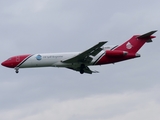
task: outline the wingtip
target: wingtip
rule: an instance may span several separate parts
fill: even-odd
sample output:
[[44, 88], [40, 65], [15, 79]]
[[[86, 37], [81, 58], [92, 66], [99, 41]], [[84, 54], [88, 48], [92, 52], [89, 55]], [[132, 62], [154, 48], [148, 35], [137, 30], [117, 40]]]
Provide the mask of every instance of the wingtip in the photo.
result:
[[109, 41], [102, 41], [97, 44], [99, 44], [103, 45]]
[[109, 41], [102, 41], [99, 43], [104, 43], [104, 44], [108, 42]]

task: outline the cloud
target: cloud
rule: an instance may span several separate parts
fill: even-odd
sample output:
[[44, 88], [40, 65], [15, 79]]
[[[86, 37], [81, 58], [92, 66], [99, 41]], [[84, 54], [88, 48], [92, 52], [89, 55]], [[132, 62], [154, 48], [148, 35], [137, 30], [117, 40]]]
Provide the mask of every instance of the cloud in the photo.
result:
[[0, 11], [6, 14], [9, 14], [15, 16], [24, 15], [28, 15], [28, 13], [33, 13], [31, 12], [35, 13], [40, 12], [46, 9], [47, 3], [50, 1], [48, 0], [34, 0], [30, 1], [32, 0], [29, 0], [25, 1], [16, 1], [11, 4], [6, 4], [5, 8], [3, 5], [2, 7], [2, 11]]
[[[127, 119], [134, 120], [139, 120], [143, 119], [150, 120], [151, 118], [154, 120], [160, 118], [159, 112], [160, 108], [159, 96], [157, 96], [157, 91], [159, 91], [159, 85], [157, 85], [149, 90], [141, 92], [127, 92], [119, 94], [102, 94], [90, 96], [82, 98], [74, 99], [63, 100], [53, 99], [43, 100], [45, 101], [34, 102], [27, 104], [19, 106], [11, 110], [7, 111], [1, 111], [0, 116], [2, 119], [13, 120], [33, 120], [31, 119], [38, 120], [48, 119], [67, 120], [82, 120], [80, 119], [88, 120], [92, 119], [93, 120], [106, 120], [104, 119], [113, 120], [129, 120]], [[157, 97], [154, 100], [153, 97]]]

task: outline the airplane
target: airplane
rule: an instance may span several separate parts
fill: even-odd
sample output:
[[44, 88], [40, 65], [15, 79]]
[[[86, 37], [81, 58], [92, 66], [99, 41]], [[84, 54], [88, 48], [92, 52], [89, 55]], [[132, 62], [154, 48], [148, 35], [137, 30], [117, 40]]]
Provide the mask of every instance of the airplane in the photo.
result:
[[26, 68], [45, 67], [63, 67], [76, 71], [80, 72], [81, 74], [86, 73], [90, 74], [94, 73], [98, 73], [98, 71], [93, 71], [87, 66], [100, 65], [109, 64], [131, 59], [135, 58], [140, 57], [140, 54], [136, 52], [147, 42], [147, 43], [152, 42], [152, 38], [153, 38], [157, 37], [151, 35], [158, 31], [156, 30], [155, 30], [142, 35], [133, 35], [133, 37], [121, 45], [118, 46], [118, 45], [110, 47], [101, 47], [108, 41], [104, 41], [100, 42], [92, 47], [82, 52], [76, 52], [56, 53], [29, 54], [13, 56], [1, 63], [1, 65], [10, 68], [14, 68], [16, 73], [18, 73], [20, 68]]

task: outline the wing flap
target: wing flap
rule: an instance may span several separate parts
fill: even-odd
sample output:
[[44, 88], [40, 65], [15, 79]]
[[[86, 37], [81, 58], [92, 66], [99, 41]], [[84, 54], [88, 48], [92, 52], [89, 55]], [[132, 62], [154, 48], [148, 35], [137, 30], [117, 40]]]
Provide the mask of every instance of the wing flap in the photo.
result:
[[[83, 68], [85, 74], [86, 73], [91, 74], [94, 73], [100, 73], [98, 71], [94, 71], [90, 70], [91, 69], [87, 66], [85, 66], [84, 70]], [[80, 67], [66, 67], [66, 68], [76, 71], [80, 72]]]

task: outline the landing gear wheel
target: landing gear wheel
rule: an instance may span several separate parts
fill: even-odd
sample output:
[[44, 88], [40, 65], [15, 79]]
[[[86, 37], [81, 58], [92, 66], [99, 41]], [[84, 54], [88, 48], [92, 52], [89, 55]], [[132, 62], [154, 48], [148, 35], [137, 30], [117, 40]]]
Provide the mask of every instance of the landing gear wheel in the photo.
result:
[[15, 68], [15, 72], [18, 73], [19, 73], [19, 68]]
[[84, 72], [85, 65], [83, 64], [81, 64], [80, 69], [80, 73], [83, 74]]
[[17, 70], [14, 72], [19, 73], [19, 71]]
[[83, 68], [82, 70], [81, 68], [80, 73], [83, 74], [84, 72]]

